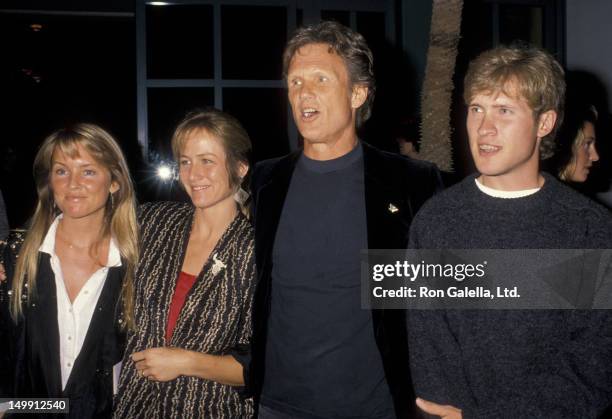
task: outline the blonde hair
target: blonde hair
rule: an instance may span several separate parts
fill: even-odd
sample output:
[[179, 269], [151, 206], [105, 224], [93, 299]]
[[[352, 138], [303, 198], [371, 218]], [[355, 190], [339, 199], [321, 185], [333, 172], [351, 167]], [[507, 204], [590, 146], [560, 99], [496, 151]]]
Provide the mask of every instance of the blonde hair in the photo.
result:
[[133, 277], [138, 257], [138, 233], [135, 206], [135, 195], [132, 181], [126, 161], [118, 144], [110, 134], [98, 126], [91, 124], [81, 123], [68, 128], [58, 130], [46, 138], [40, 147], [34, 161], [34, 178], [37, 190], [38, 200], [31, 224], [17, 259], [12, 287], [13, 297], [10, 306], [11, 314], [15, 321], [23, 314], [22, 295], [27, 295], [26, 303], [30, 303], [36, 291], [36, 281], [39, 249], [57, 213], [50, 184], [50, 176], [53, 154], [58, 149], [67, 155], [73, 157], [78, 155], [77, 145], [81, 145], [96, 161], [109, 171], [111, 180], [119, 185], [119, 189], [110, 196], [106, 204], [103, 228], [101, 232], [101, 239], [110, 235], [114, 237], [125, 267], [121, 296], [124, 321], [122, 325], [131, 328], [133, 324], [133, 300], [134, 296]]
[[[526, 100], [533, 112], [536, 122], [543, 113], [553, 109], [557, 115], [556, 124], [552, 131], [542, 139], [540, 146], [540, 154], [543, 159], [550, 157], [554, 151], [554, 140], [557, 128], [561, 125], [563, 118], [566, 84], [563, 70], [560, 64], [547, 52], [539, 48], [521, 45], [501, 46], [484, 52], [470, 62], [468, 70], [464, 80], [464, 100], [468, 105], [476, 94], [482, 93], [493, 94], [501, 92], [510, 96], [520, 96]], [[514, 92], [507, 91], [511, 86], [515, 88]]]
[[[187, 141], [193, 134], [203, 130], [217, 138], [221, 143], [226, 155], [226, 169], [228, 173], [230, 186], [236, 193], [244, 185], [248, 185], [249, 170], [246, 176], [240, 177], [240, 162], [249, 167], [249, 159], [252, 147], [248, 134], [239, 121], [231, 115], [214, 108], [197, 109], [188, 113], [175, 129], [171, 142], [174, 159], [178, 162], [182, 151]], [[244, 203], [240, 203], [241, 211], [247, 216], [248, 212]]]

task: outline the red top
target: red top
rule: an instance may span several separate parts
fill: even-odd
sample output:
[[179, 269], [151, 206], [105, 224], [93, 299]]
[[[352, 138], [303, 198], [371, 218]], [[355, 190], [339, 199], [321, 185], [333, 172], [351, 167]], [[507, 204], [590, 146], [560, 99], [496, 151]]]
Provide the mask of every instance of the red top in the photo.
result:
[[184, 272], [180, 272], [177, 282], [175, 292], [171, 301], [166, 330], [166, 342], [169, 343], [171, 339], [173, 332], [181, 310], [185, 302], [186, 297], [196, 280], [196, 276]]

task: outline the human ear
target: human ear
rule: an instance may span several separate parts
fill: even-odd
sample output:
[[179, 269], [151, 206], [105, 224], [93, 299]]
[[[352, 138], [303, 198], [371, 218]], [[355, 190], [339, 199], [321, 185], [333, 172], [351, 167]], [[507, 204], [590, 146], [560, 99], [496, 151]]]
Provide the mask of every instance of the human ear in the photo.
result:
[[542, 138], [549, 134], [553, 129], [555, 125], [557, 118], [557, 114], [554, 110], [550, 110], [545, 112], [540, 115], [538, 120], [537, 135], [538, 138]]
[[248, 173], [249, 167], [247, 163], [243, 162], [239, 162], [238, 165], [238, 173], [240, 178], [242, 179]]
[[357, 84], [352, 87], [351, 104], [352, 108], [356, 109], [362, 106], [365, 102], [367, 98], [368, 94], [368, 87], [361, 84]]
[[109, 191], [112, 195], [120, 189], [118, 182], [114, 181], [112, 181], [110, 186]]

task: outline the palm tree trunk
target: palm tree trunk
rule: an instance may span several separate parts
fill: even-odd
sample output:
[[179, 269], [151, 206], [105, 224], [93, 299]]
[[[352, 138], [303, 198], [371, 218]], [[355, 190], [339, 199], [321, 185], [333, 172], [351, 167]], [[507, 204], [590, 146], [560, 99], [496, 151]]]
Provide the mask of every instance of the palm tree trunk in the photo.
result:
[[425, 76], [422, 90], [421, 105], [422, 122], [421, 127], [421, 141], [420, 154], [423, 159], [436, 163], [441, 170], [453, 172], [450, 116], [452, 99], [453, 79], [461, 26], [461, 16], [463, 0], [433, 0], [432, 18]]

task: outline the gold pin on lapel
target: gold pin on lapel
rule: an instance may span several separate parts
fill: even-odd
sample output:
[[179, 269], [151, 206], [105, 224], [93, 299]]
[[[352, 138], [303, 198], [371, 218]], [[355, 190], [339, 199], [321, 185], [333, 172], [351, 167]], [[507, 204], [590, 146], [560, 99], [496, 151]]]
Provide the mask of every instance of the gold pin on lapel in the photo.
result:
[[393, 214], [398, 212], [399, 210], [396, 206], [389, 202], [388, 211]]

